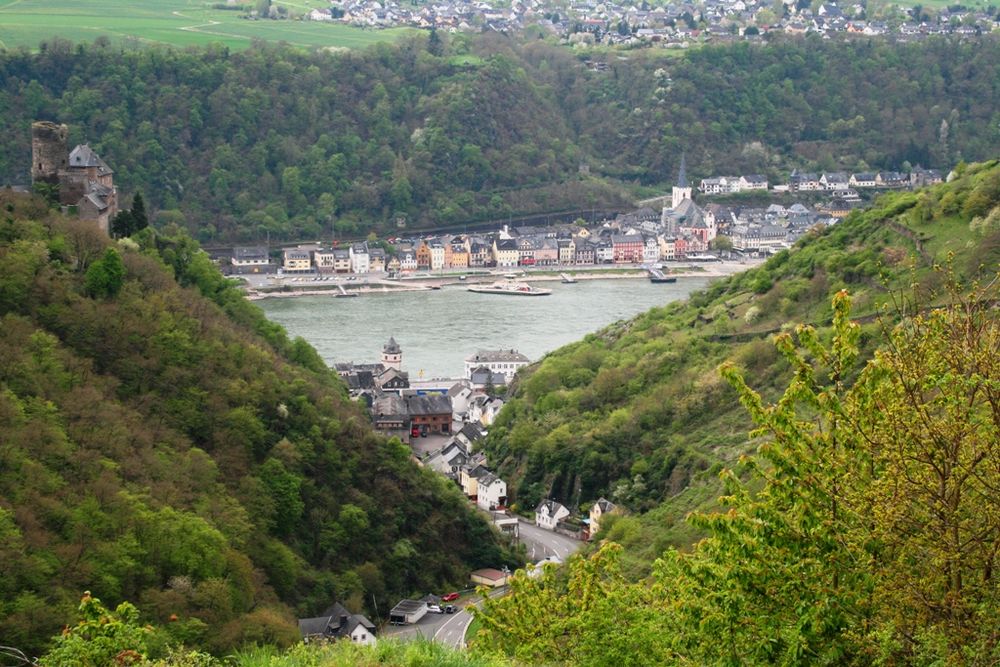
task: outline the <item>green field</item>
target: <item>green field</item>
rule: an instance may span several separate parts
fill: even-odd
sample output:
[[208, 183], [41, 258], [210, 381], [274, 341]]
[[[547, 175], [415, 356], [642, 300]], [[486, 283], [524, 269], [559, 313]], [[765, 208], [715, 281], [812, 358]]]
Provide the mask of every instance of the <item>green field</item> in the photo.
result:
[[[255, 39], [284, 42], [308, 48], [341, 47], [364, 47], [374, 43], [395, 40], [410, 29], [369, 30], [337, 24], [288, 19], [282, 20], [251, 20], [243, 17], [243, 12], [213, 9], [211, 2], [190, 0], [0, 0], [0, 48], [37, 47], [41, 41], [56, 37], [78, 42], [90, 42], [103, 34], [116, 43], [134, 39], [140, 43], [188, 46], [219, 43], [235, 48], [245, 48]], [[303, 14], [315, 7], [329, 6], [320, 0], [297, 0], [293, 2], [274, 2], [288, 8], [291, 13]]]

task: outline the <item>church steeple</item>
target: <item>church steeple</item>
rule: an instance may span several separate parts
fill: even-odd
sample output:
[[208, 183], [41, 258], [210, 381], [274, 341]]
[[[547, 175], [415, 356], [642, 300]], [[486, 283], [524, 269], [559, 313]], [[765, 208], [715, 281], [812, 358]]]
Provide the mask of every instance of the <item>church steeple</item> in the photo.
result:
[[676, 209], [684, 199], [692, 199], [692, 189], [688, 182], [686, 172], [686, 153], [682, 154], [676, 185], [672, 188], [672, 208]]

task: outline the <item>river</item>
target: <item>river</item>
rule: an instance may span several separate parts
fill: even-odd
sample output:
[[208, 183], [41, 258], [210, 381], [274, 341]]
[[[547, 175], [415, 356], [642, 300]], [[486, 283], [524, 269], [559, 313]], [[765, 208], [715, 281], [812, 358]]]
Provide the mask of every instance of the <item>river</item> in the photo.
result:
[[610, 279], [582, 280], [576, 284], [534, 283], [554, 290], [550, 296], [526, 297], [471, 293], [462, 286], [448, 286], [436, 291], [375, 292], [348, 299], [321, 296], [269, 299], [257, 301], [269, 318], [285, 327], [291, 336], [300, 336], [313, 345], [328, 364], [339, 362], [377, 362], [384, 343], [393, 336], [402, 348], [402, 365], [412, 379], [462, 376], [464, 358], [480, 349], [516, 349], [535, 361], [550, 351], [577, 340], [616, 321], [632, 317], [651, 308], [683, 298], [708, 284], [709, 277], [681, 277], [675, 284], [653, 284], [644, 279]]

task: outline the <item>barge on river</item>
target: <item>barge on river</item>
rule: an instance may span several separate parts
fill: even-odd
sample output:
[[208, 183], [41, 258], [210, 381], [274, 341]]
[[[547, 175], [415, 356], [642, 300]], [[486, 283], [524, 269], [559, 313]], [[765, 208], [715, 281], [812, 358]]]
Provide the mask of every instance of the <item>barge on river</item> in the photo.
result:
[[488, 285], [468, 286], [468, 291], [472, 292], [490, 294], [502, 294], [524, 296], [542, 296], [552, 294], [551, 290], [534, 287], [526, 283], [509, 280], [498, 281]]

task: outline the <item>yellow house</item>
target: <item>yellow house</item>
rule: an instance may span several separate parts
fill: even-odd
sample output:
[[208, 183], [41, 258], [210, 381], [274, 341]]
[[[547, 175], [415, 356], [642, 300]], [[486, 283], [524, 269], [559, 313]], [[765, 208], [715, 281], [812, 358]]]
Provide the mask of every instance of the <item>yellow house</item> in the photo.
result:
[[312, 269], [311, 255], [308, 250], [296, 249], [287, 249], [283, 251], [283, 271], [294, 272], [308, 271]]
[[461, 486], [464, 494], [469, 498], [478, 498], [478, 480], [480, 476], [488, 472], [481, 464], [470, 465], [464, 466], [460, 469], [459, 480]]
[[495, 238], [492, 249], [496, 267], [514, 267], [518, 265], [520, 258], [520, 254], [516, 241], [509, 239], [497, 241]]
[[600, 524], [603, 517], [612, 513], [618, 514], [620, 511], [614, 504], [604, 498], [600, 498], [591, 508], [589, 513], [590, 525], [590, 534], [591, 538], [599, 532], [601, 528]]

